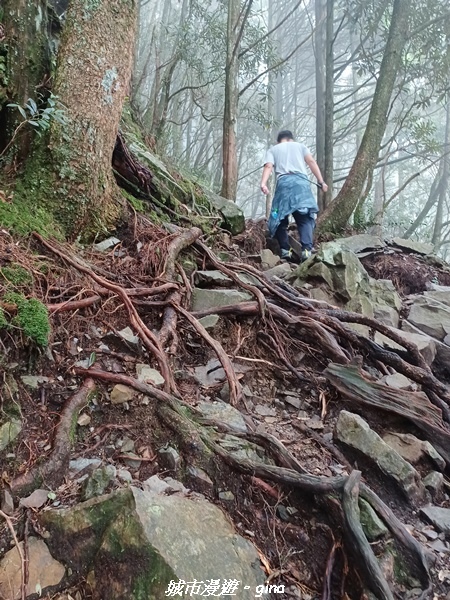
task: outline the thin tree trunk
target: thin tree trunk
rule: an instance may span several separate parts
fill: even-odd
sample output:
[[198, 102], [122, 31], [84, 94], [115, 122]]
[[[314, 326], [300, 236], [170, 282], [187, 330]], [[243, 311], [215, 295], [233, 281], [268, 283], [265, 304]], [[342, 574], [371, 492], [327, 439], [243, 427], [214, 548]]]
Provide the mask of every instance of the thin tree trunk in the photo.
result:
[[334, 202], [327, 209], [320, 220], [319, 225], [322, 231], [342, 231], [347, 224], [354, 210], [363, 191], [366, 180], [371, 176], [377, 161], [380, 147], [386, 127], [388, 118], [388, 112], [397, 74], [401, 64], [401, 56], [407, 38], [409, 5], [408, 0], [394, 0], [393, 9], [387, 43], [384, 52], [366, 129], [356, 157], [349, 174], [340, 192]]
[[430, 192], [427, 201], [422, 210], [408, 229], [404, 233], [402, 237], [408, 239], [406, 238], [410, 238], [417, 229], [423, 222], [426, 217], [427, 216], [439, 197], [442, 168], [442, 162], [430, 189]]
[[227, 30], [227, 59], [225, 75], [225, 99], [223, 125], [223, 152], [222, 175], [222, 184], [221, 195], [226, 198], [232, 200], [236, 200], [238, 171], [236, 145], [236, 127], [238, 103], [239, 99], [238, 80], [239, 65], [237, 44], [238, 26], [240, 4], [239, 0], [229, 0], [228, 5]]
[[334, 141], [333, 137], [334, 131], [334, 0], [327, 0], [326, 27], [326, 72], [325, 79], [326, 83], [325, 92], [325, 129], [324, 152], [324, 178], [329, 187], [327, 194], [321, 194], [321, 199], [324, 209], [329, 203], [329, 201], [332, 197], [332, 189], [334, 173], [334, 155], [333, 151], [334, 145]]
[[[325, 95], [326, 86], [325, 67], [327, 59], [326, 34], [326, 22], [327, 0], [315, 0], [315, 22], [316, 26], [314, 42], [315, 56], [316, 103], [316, 159], [320, 168], [322, 173], [325, 173], [325, 135], [326, 127], [325, 122], [326, 118]], [[325, 201], [324, 194], [319, 193], [318, 201], [320, 210], [325, 209]]]
[[444, 208], [450, 176], [450, 159], [449, 155], [450, 145], [450, 101], [448, 99], [446, 109], [446, 121], [444, 147], [443, 150], [442, 176], [440, 184], [439, 196], [432, 238], [432, 243], [436, 245], [438, 244], [441, 238]]

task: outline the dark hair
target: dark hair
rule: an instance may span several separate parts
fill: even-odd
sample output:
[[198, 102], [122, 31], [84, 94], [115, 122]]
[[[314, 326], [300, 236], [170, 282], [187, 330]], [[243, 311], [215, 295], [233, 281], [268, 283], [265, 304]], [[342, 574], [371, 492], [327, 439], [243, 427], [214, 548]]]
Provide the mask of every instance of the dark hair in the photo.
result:
[[282, 141], [280, 140], [286, 139], [293, 140], [294, 138], [292, 132], [289, 130], [283, 130], [279, 132], [277, 138], [277, 142], [279, 143]]

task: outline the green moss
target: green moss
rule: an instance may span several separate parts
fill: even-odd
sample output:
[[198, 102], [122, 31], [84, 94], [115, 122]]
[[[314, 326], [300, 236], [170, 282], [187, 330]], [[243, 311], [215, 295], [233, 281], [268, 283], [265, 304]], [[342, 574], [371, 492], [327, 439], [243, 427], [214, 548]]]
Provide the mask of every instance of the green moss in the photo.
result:
[[26, 337], [33, 341], [40, 346], [47, 346], [50, 333], [50, 326], [47, 308], [38, 300], [34, 298], [27, 299], [21, 294], [13, 292], [7, 292], [4, 297], [6, 302], [12, 303], [17, 306], [17, 314], [13, 319], [12, 324], [18, 327], [22, 330]]
[[25, 269], [21, 265], [12, 264], [14, 265], [7, 266], [0, 268], [0, 272], [1, 276], [14, 286], [17, 287], [28, 285], [33, 282], [33, 278], [31, 274]]
[[0, 329], [2, 329], [8, 326], [8, 321], [5, 316], [5, 314], [2, 308], [0, 306]]

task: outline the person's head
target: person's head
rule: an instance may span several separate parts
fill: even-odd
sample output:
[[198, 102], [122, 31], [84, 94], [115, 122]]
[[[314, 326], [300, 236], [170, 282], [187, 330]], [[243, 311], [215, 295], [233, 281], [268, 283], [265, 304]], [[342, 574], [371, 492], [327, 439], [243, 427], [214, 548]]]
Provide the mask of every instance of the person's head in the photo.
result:
[[283, 130], [278, 133], [277, 140], [278, 143], [286, 141], [293, 141], [294, 139], [292, 132], [289, 130]]

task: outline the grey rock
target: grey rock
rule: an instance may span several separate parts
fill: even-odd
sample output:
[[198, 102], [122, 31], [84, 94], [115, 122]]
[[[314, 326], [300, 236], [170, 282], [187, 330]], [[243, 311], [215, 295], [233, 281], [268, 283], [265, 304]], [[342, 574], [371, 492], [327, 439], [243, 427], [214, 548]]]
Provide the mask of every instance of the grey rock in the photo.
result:
[[28, 387], [32, 389], [37, 390], [41, 384], [48, 383], [52, 381], [50, 378], [41, 375], [35, 376], [29, 375], [25, 375], [20, 378], [23, 384]]
[[154, 369], [149, 366], [145, 364], [137, 364], [136, 367], [137, 378], [139, 382], [147, 383], [156, 387], [160, 387], [164, 385], [165, 379], [158, 370]]
[[189, 491], [181, 482], [171, 477], [165, 477], [164, 480], [169, 486], [172, 490], [183, 493], [183, 494], [187, 494]]
[[423, 296], [430, 298], [443, 304], [450, 307], [450, 287], [439, 286], [440, 289], [436, 290], [425, 291]]
[[211, 285], [232, 284], [232, 279], [220, 271], [218, 270], [213, 270], [209, 271], [198, 271], [195, 273], [194, 280], [195, 285]]
[[135, 441], [128, 437], [124, 437], [116, 443], [116, 446], [123, 452], [134, 452], [135, 450]]
[[181, 459], [180, 455], [176, 449], [170, 446], [166, 446], [159, 449], [158, 452], [158, 462], [161, 468], [170, 471], [177, 471], [181, 464]]
[[285, 403], [286, 403], [293, 407], [297, 409], [300, 409], [302, 406], [302, 402], [299, 398], [292, 396], [286, 396], [284, 399]]
[[7, 489], [3, 489], [1, 493], [1, 509], [4, 513], [8, 515], [12, 515], [14, 512], [14, 501], [12, 496], [8, 490]]
[[209, 289], [194, 288], [192, 296], [192, 311], [198, 311], [207, 310], [218, 307], [237, 304], [251, 300], [252, 296], [247, 293], [232, 289], [209, 290]]
[[122, 330], [118, 332], [119, 337], [128, 344], [136, 350], [140, 350], [141, 345], [140, 338], [134, 334], [130, 327], [127, 327]]
[[235, 499], [235, 498], [234, 494], [230, 491], [223, 491], [218, 494], [219, 500], [226, 503], [233, 503]]
[[[28, 556], [28, 581], [26, 589], [26, 595], [36, 594], [36, 592], [39, 588], [45, 595], [45, 589], [50, 586], [54, 586], [60, 583], [65, 574], [65, 567], [59, 562], [52, 557], [45, 542], [35, 537], [29, 537], [27, 546]], [[14, 547], [6, 553], [0, 563], [0, 597], [10, 600], [19, 600], [21, 597], [21, 560], [18, 549]], [[24, 550], [24, 543], [20, 542], [19, 544], [22, 554]]]
[[122, 468], [118, 468], [120, 469], [117, 469], [117, 478], [121, 481], [125, 483], [130, 483], [134, 480], [131, 474], [128, 470]]
[[428, 528], [424, 528], [426, 529], [421, 530], [421, 533], [427, 537], [428, 539], [432, 541], [438, 538], [438, 534], [434, 529]]
[[385, 382], [388, 386], [396, 389], [405, 390], [411, 389], [412, 382], [406, 377], [402, 374], [398, 373], [393, 374], [389, 375], [385, 378]]
[[163, 494], [167, 492], [172, 490], [171, 486], [157, 475], [153, 475], [144, 482], [143, 481], [143, 486], [144, 490], [158, 494]]
[[345, 249], [353, 252], [357, 254], [366, 250], [375, 250], [384, 248], [386, 244], [382, 239], [377, 236], [368, 234], [360, 234], [345, 238], [341, 238], [335, 241], [339, 244], [338, 245]]
[[127, 458], [124, 459], [125, 464], [129, 467], [133, 469], [139, 469], [142, 463], [141, 459], [138, 455], [133, 452], [128, 452], [123, 455]]
[[239, 432], [246, 433], [247, 431], [247, 427], [243, 415], [237, 409], [230, 405], [220, 401], [217, 401], [212, 403], [206, 402], [199, 402], [197, 408], [205, 418], [225, 424]]
[[304, 269], [306, 274], [308, 278], [312, 278], [322, 280], [328, 285], [331, 290], [334, 290], [333, 275], [331, 269], [324, 262], [320, 261], [321, 262], [313, 262], [308, 269], [306, 263], [300, 267], [297, 271], [298, 276], [300, 277]]
[[272, 417], [276, 416], [276, 409], [270, 407], [266, 405], [258, 404], [257, 404], [254, 409], [257, 414], [261, 416], [265, 416]]
[[441, 553], [446, 553], [450, 551], [449, 547], [446, 543], [439, 539], [433, 542], [429, 543], [429, 546], [435, 551]]
[[273, 267], [266, 270], [264, 274], [266, 278], [271, 279], [275, 277], [282, 279], [284, 279], [290, 276], [293, 270], [291, 264], [286, 262], [277, 265]]
[[101, 465], [101, 459], [80, 458], [75, 460], [70, 461], [69, 465], [69, 469], [71, 476], [75, 476], [86, 470], [92, 471]]
[[383, 473], [393, 478], [404, 492], [406, 496], [414, 502], [421, 502], [425, 496], [425, 489], [416, 470], [407, 462], [375, 432], [370, 428], [367, 422], [358, 415], [345, 411], [341, 411], [336, 424], [337, 439], [353, 448], [358, 450], [374, 461]]
[[[407, 329], [400, 329], [391, 328], [406, 341], [414, 344], [428, 365], [431, 365], [434, 361], [436, 356], [437, 348], [436, 340], [420, 331], [415, 328], [415, 331], [409, 331], [408, 328], [407, 322], [403, 321], [403, 328], [404, 328], [406, 324]], [[375, 335], [375, 341], [386, 348], [397, 350], [404, 350], [404, 348], [389, 338], [377, 332]]]
[[245, 230], [245, 217], [242, 211], [235, 202], [226, 199], [213, 193], [209, 190], [204, 189], [203, 191], [212, 205], [221, 215], [223, 219], [222, 227], [226, 229], [233, 235], [237, 235]]
[[444, 459], [428, 441], [421, 440], [412, 434], [397, 433], [392, 432], [384, 435], [382, 439], [401, 456], [410, 463], [415, 464], [427, 456], [441, 469], [444, 470], [446, 464]]
[[136, 393], [134, 389], [125, 385], [121, 384], [116, 384], [112, 390], [110, 395], [110, 399], [112, 404], [122, 404], [131, 401], [135, 397]]
[[335, 306], [339, 304], [331, 293], [319, 287], [320, 288], [315, 288], [311, 289], [309, 293], [311, 298], [317, 300], [324, 302], [333, 306]]
[[375, 304], [374, 303], [373, 308], [374, 318], [384, 324], [391, 327], [397, 328], [399, 324], [399, 315], [398, 310], [394, 308], [387, 305]]
[[95, 251], [96, 250], [100, 252], [104, 252], [120, 243], [119, 239], [115, 237], [110, 237], [106, 239], [99, 243], [94, 244]]
[[101, 496], [105, 491], [111, 482], [116, 476], [116, 468], [112, 465], [105, 465], [94, 470], [87, 480], [83, 483], [82, 498], [84, 500], [89, 500], [94, 497]]
[[368, 294], [374, 303], [381, 306], [388, 306], [395, 309], [398, 313], [402, 308], [402, 301], [396, 290], [395, 286], [391, 280], [377, 279], [369, 278], [369, 285]]
[[430, 491], [433, 496], [436, 496], [440, 494], [443, 488], [444, 481], [444, 477], [442, 473], [435, 471], [431, 471], [423, 480], [423, 485]]
[[369, 542], [373, 542], [388, 534], [388, 530], [377, 514], [368, 502], [361, 498], [359, 498], [360, 518], [361, 524], [365, 534]]
[[[47, 543], [57, 557], [62, 556], [72, 569], [83, 571], [87, 564], [93, 575], [94, 595], [110, 600], [152, 598], [159, 600], [164, 599], [170, 581], [204, 581], [212, 579], [235, 579], [249, 586], [250, 590], [239, 589], [239, 600], [252, 600], [257, 585], [264, 585], [264, 576], [257, 551], [251, 543], [235, 533], [232, 524], [220, 508], [203, 499], [179, 494], [164, 495], [141, 490], [133, 486], [68, 509], [48, 511], [40, 516], [41, 525], [47, 530]], [[135, 568], [139, 556], [139, 569]], [[92, 523], [97, 524], [94, 531]]]
[[22, 429], [22, 425], [20, 421], [16, 420], [12, 420], [3, 424], [0, 428], [0, 451], [2, 451], [10, 445], [19, 435]]
[[439, 531], [444, 533], [448, 536], [450, 536], [450, 509], [433, 506], [429, 506], [421, 509], [421, 514], [427, 518], [436, 528]]
[[204, 470], [193, 465], [189, 465], [186, 471], [186, 475], [187, 479], [192, 488], [204, 494], [213, 495], [214, 491], [214, 484], [212, 480], [209, 476]]
[[408, 317], [408, 321], [420, 330], [437, 340], [442, 341], [450, 330], [450, 308], [432, 299], [421, 296], [416, 297], [412, 306]]
[[392, 244], [404, 250], [423, 255], [427, 255], [431, 254], [434, 250], [434, 245], [429, 243], [419, 242], [409, 239], [405, 239], [397, 237], [392, 239]]
[[[267, 457], [263, 448], [249, 441], [228, 434], [221, 437], [217, 442], [219, 446], [220, 446], [232, 454], [236, 459], [246, 459], [260, 463], [268, 464], [272, 464], [272, 461]], [[255, 429], [258, 432], [265, 433], [264, 425], [263, 427]]]
[[274, 267], [280, 263], [280, 257], [272, 252], [270, 249], [263, 249], [260, 254], [263, 269], [269, 269]]
[[49, 499], [48, 495], [50, 491], [43, 489], [38, 489], [34, 491], [26, 498], [21, 498], [19, 502], [19, 506], [27, 508], [33, 508], [38, 509], [42, 507]]
[[219, 361], [215, 359], [211, 359], [206, 365], [197, 367], [194, 370], [194, 375], [197, 380], [202, 386], [207, 387], [222, 382], [226, 379], [225, 373]]
[[210, 330], [215, 328], [218, 323], [220, 319], [219, 315], [213, 315], [208, 315], [198, 320], [201, 324], [206, 330]]
[[83, 413], [78, 417], [77, 422], [77, 424], [82, 427], [86, 426], [91, 422], [91, 418], [87, 413]]

